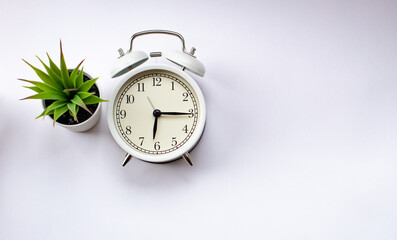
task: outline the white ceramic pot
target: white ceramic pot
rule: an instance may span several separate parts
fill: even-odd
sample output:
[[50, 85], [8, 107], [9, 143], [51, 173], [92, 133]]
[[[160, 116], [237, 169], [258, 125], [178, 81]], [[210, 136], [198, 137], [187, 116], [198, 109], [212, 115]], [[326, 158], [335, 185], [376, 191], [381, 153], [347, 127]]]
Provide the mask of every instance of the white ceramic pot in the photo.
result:
[[[80, 123], [71, 125], [65, 124], [60, 123], [56, 121], [56, 123], [57, 125], [65, 128], [71, 131], [77, 132], [81, 132], [86, 131], [90, 129], [96, 125], [99, 121], [101, 114], [101, 110], [102, 103], [99, 103], [97, 108], [93, 114], [86, 120]], [[83, 74], [91, 79], [93, 79], [90, 75], [84, 72], [83, 73]], [[100, 91], [98, 86], [96, 83], [93, 85], [96, 85], [98, 89], [99, 97], [101, 97]], [[42, 101], [43, 106], [44, 108], [46, 107], [44, 103], [44, 101]]]

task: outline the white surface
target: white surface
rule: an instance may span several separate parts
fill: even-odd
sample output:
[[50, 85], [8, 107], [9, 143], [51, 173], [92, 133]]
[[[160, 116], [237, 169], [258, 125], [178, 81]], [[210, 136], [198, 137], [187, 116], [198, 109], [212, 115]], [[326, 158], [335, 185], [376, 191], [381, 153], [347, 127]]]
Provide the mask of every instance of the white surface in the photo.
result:
[[[2, 71], [0, 96], [0, 239], [295, 239], [395, 239], [397, 216], [397, 93], [397, 5], [395, 1], [363, 0], [313, 1], [109, 1], [88, 2], [74, 1], [4, 1], [0, 1], [0, 64]], [[88, 133], [74, 133], [59, 127], [52, 128], [50, 121], [33, 120], [41, 111], [40, 101], [17, 101], [31, 93], [17, 78], [35, 79], [34, 73], [20, 58], [39, 65], [34, 56], [44, 57], [47, 50], [54, 58], [59, 57], [59, 41], [61, 37], [68, 65], [76, 65], [85, 57], [84, 69], [98, 79], [105, 99], [116, 82], [109, 77], [110, 66], [118, 56], [117, 48], [129, 48], [129, 38], [134, 32], [153, 28], [174, 30], [184, 35], [188, 50], [192, 46], [197, 48], [196, 56], [207, 68], [207, 75], [199, 82], [207, 101], [207, 127], [201, 142], [191, 154], [195, 163], [194, 168], [182, 161], [161, 165], [132, 161], [124, 168], [120, 166], [124, 153], [113, 140], [107, 127], [105, 113], [98, 125]], [[180, 49], [180, 43], [172, 38], [153, 36], [135, 41], [134, 49], [149, 51]]]

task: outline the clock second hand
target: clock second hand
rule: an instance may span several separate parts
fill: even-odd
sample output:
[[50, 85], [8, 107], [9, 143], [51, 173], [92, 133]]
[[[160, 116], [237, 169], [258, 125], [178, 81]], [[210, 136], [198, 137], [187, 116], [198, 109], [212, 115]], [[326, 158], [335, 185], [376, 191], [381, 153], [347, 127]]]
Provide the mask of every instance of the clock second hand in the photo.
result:
[[153, 109], [154, 110], [158, 110], [160, 116], [164, 114], [165, 115], [191, 115], [191, 113], [181, 112], [162, 112], [154, 107], [153, 103], [152, 102], [148, 96], [147, 97], [147, 98]]
[[153, 109], [154, 111], [156, 109], [148, 96], [147, 97], [147, 98]]

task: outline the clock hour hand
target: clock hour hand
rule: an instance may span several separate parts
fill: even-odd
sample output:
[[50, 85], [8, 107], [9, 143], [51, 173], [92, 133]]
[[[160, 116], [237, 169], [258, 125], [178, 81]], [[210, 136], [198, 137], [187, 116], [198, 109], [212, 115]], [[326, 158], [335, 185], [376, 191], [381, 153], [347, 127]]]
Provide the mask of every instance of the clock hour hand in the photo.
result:
[[153, 138], [154, 140], [156, 135], [157, 129], [158, 117], [155, 117], [153, 131]]
[[161, 115], [190, 115], [193, 113], [179, 112], [161, 112]]

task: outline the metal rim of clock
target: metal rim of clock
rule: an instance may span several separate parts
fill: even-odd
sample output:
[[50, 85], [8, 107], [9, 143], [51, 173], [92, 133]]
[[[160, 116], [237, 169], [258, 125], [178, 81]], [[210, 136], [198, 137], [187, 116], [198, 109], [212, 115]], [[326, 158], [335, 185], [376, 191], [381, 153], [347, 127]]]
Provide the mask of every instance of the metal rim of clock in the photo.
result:
[[205, 68], [203, 64], [194, 56], [196, 49], [193, 47], [189, 53], [186, 50], [185, 41], [182, 35], [176, 32], [167, 30], [148, 30], [144, 31], [138, 32], [132, 35], [130, 43], [130, 48], [126, 54], [120, 47], [119, 51], [120, 57], [114, 64], [110, 73], [112, 78], [118, 77], [137, 67], [142, 64], [148, 60], [147, 54], [141, 51], [132, 51], [133, 45], [133, 40], [140, 36], [151, 34], [164, 34], [177, 36], [181, 40], [182, 44], [182, 52], [176, 51], [171, 51], [166, 54], [166, 58], [170, 61], [200, 76], [204, 76], [205, 72]]
[[[109, 127], [111, 134], [120, 147], [129, 154], [139, 159], [150, 162], [157, 163], [166, 163], [181, 158], [183, 154], [192, 150], [199, 140], [204, 130], [206, 119], [206, 106], [204, 98], [200, 88], [190, 75], [173, 66], [161, 64], [149, 64], [136, 69], [135, 69], [127, 73], [121, 81], [115, 86], [109, 99], [107, 118]], [[134, 149], [125, 142], [118, 133], [116, 127], [113, 116], [114, 106], [117, 95], [125, 83], [138, 74], [151, 70], [163, 70], [172, 72], [187, 81], [195, 92], [198, 99], [196, 100], [200, 103], [199, 118], [196, 129], [188, 141], [178, 149], [170, 153], [155, 155], [157, 154], [146, 154]]]

